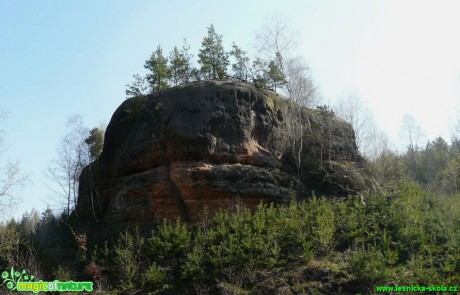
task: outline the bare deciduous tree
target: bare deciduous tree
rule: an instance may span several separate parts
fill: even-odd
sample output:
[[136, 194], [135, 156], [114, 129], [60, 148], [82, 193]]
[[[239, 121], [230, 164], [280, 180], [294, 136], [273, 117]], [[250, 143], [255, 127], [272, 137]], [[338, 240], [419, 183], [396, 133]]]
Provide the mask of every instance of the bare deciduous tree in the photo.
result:
[[89, 133], [88, 128], [84, 127], [82, 119], [80, 115], [75, 115], [69, 118], [67, 125], [67, 133], [62, 139], [57, 149], [57, 158], [51, 162], [48, 168], [47, 175], [52, 182], [58, 187], [52, 190], [56, 193], [56, 200], [59, 206], [65, 208], [67, 215], [76, 206], [78, 197], [79, 177], [84, 167], [90, 163], [90, 154], [85, 140]]
[[[16, 189], [25, 185], [30, 179], [29, 175], [25, 174], [21, 171], [19, 161], [11, 162], [6, 160], [0, 168], [0, 214], [6, 217], [6, 212], [16, 205], [20, 203], [21, 200], [17, 193]], [[4, 132], [3, 130], [0, 130], [0, 148], [4, 146], [3, 136]], [[6, 116], [5, 112], [0, 110], [0, 119], [2, 119]], [[0, 152], [0, 153], [4, 152], [4, 148]]]
[[285, 68], [286, 85], [285, 86], [288, 94], [291, 99], [300, 105], [306, 107], [314, 107], [319, 103], [320, 99], [319, 94], [317, 88], [314, 84], [310, 74], [310, 70], [307, 64], [303, 58], [299, 57], [294, 57], [296, 58], [291, 58], [286, 61]]
[[403, 122], [401, 131], [402, 135], [407, 142], [408, 145], [408, 149], [411, 154], [413, 162], [415, 173], [415, 179], [419, 181], [419, 164], [417, 159], [417, 155], [419, 148], [419, 143], [423, 140], [424, 136], [423, 132], [420, 126], [417, 124], [415, 119], [409, 114], [405, 114], [403, 118]]
[[358, 148], [363, 154], [367, 155], [369, 154], [369, 150], [371, 138], [371, 134], [373, 131], [375, 136], [376, 129], [375, 124], [372, 118], [371, 112], [363, 100], [355, 92], [351, 92], [340, 99], [336, 108], [337, 115], [352, 125], [355, 134], [356, 144]]
[[1, 174], [0, 181], [0, 212], [4, 212], [8, 209], [17, 204], [20, 203], [20, 199], [15, 193], [15, 189], [24, 185], [29, 179], [28, 175], [22, 173], [19, 165], [19, 161], [14, 162], [8, 162], [5, 166], [1, 168], [0, 173]]
[[289, 28], [287, 19], [276, 16], [270, 16], [256, 34], [256, 48], [259, 59], [263, 61], [266, 65], [275, 64], [279, 68], [282, 74], [284, 81], [277, 84], [281, 85], [286, 95], [293, 100], [302, 106], [313, 107], [319, 103], [320, 98], [317, 89], [312, 80], [309, 67], [303, 58], [297, 56], [292, 53], [297, 44], [296, 40], [299, 39], [295, 35]]
[[369, 159], [374, 160], [384, 152], [389, 150], [389, 140], [386, 134], [379, 129], [373, 118], [373, 114], [367, 105], [366, 102], [353, 91], [339, 99], [339, 100], [335, 109], [337, 115], [352, 125], [355, 136], [356, 144], [361, 153]]
[[258, 56], [256, 60], [259, 65], [275, 65], [280, 73], [276, 75], [278, 79], [276, 84], [270, 82], [270, 75], [257, 75], [255, 80], [260, 83], [260, 78], [267, 80], [261, 85], [268, 84], [273, 84], [276, 91], [276, 86], [280, 87], [281, 92], [289, 97], [291, 101], [290, 111], [288, 121], [293, 129], [293, 138], [291, 144], [293, 157], [298, 170], [298, 175], [300, 178], [301, 164], [301, 156], [304, 145], [304, 135], [310, 130], [310, 120], [302, 111], [302, 107], [312, 107], [319, 102], [319, 95], [311, 77], [309, 68], [304, 59], [291, 53], [297, 44], [298, 37], [290, 30], [287, 19], [279, 16], [272, 16], [267, 18], [265, 23], [261, 27], [256, 34], [256, 49]]
[[419, 145], [424, 138], [424, 134], [421, 128], [417, 123], [415, 119], [415, 118], [408, 114], [405, 114], [403, 118], [402, 130], [402, 134], [404, 138], [407, 142], [409, 149], [414, 150], [418, 150], [419, 146]]
[[291, 56], [291, 50], [297, 45], [295, 35], [289, 28], [287, 19], [274, 15], [267, 18], [265, 23], [261, 27], [256, 34], [256, 43], [257, 41], [256, 49], [261, 58], [265, 60], [275, 60], [281, 56], [284, 60], [287, 56]]
[[390, 151], [390, 145], [388, 136], [383, 131], [378, 128], [375, 123], [370, 124], [366, 138], [367, 142], [366, 143], [366, 149], [363, 153], [371, 160], [376, 160], [379, 156], [388, 151]]

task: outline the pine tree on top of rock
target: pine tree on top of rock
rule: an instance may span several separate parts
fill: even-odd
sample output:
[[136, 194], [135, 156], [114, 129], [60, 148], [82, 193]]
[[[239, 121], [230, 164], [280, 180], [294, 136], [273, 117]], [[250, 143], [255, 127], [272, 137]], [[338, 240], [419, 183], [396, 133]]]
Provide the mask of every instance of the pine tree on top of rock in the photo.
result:
[[242, 49], [233, 42], [232, 46], [232, 50], [230, 53], [233, 57], [235, 59], [235, 63], [232, 64], [233, 76], [234, 79], [243, 81], [247, 82], [249, 78], [249, 74], [250, 66], [249, 64], [250, 60], [248, 56], [247, 57], [247, 52]]
[[169, 66], [170, 72], [170, 77], [172, 86], [176, 86], [185, 83], [185, 79], [187, 68], [186, 62], [187, 63], [186, 59], [180, 50], [179, 50], [176, 45], [173, 50], [170, 53], [169, 58], [170, 68]]
[[138, 74], [134, 74], [136, 75], [133, 75], [134, 81], [130, 84], [126, 84], [127, 89], [126, 87], [125, 94], [126, 92], [126, 98], [128, 98], [145, 95], [147, 94], [148, 87], [146, 79]]
[[168, 84], [168, 80], [170, 77], [170, 71], [168, 67], [168, 60], [163, 54], [162, 49], [160, 44], [157, 48], [151, 55], [150, 59], [146, 60], [144, 67], [150, 71], [146, 76], [146, 78], [150, 87], [151, 93], [155, 93], [166, 89], [170, 86]]
[[222, 35], [218, 35], [215, 30], [212, 24], [208, 29], [208, 34], [204, 38], [202, 42], [202, 47], [199, 51], [198, 57], [199, 57], [198, 63], [201, 65], [200, 71], [204, 79], [221, 79], [227, 77], [227, 67], [229, 63], [228, 53], [226, 53], [222, 44]]
[[101, 153], [103, 148], [104, 136], [105, 131], [106, 130], [95, 127], [89, 131], [89, 136], [84, 140], [88, 147], [88, 148], [90, 155], [90, 160], [93, 161], [97, 159]]

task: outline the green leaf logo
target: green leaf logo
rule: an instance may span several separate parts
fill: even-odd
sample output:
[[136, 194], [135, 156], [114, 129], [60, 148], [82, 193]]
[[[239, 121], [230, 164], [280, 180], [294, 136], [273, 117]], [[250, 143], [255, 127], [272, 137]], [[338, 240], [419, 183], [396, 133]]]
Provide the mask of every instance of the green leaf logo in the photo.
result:
[[24, 268], [22, 271], [23, 272], [15, 271], [13, 266], [11, 269], [8, 273], [8, 271], [3, 271], [1, 276], [2, 276], [4, 286], [6, 283], [6, 287], [11, 290], [16, 290], [18, 282], [30, 282], [36, 277], [33, 275], [29, 275]]

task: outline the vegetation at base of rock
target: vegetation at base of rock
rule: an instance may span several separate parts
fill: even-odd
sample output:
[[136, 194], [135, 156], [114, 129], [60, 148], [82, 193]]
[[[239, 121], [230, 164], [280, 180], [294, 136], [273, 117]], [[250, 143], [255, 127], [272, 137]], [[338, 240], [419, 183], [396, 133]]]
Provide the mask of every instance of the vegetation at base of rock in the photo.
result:
[[[40, 279], [62, 279], [51, 276], [61, 275], [68, 279], [94, 280], [97, 286], [103, 286], [105, 292], [114, 292], [162, 294], [199, 294], [205, 290], [210, 294], [278, 294], [282, 289], [294, 293], [331, 294], [339, 291], [348, 294], [373, 292], [375, 285], [396, 285], [433, 284], [454, 285], [460, 278], [460, 225], [453, 204], [460, 200], [460, 195], [443, 196], [430, 193], [414, 182], [402, 181], [377, 193], [368, 193], [343, 199], [328, 199], [324, 197], [314, 197], [306, 201], [294, 201], [287, 205], [260, 204], [254, 213], [238, 203], [229, 211], [221, 210], [212, 214], [205, 210], [199, 223], [188, 225], [179, 220], [161, 222], [143, 236], [139, 230], [123, 231], [111, 242], [93, 246], [76, 261], [74, 256], [65, 255], [64, 249], [76, 249], [65, 225], [53, 216], [43, 216], [35, 232], [26, 234], [20, 224], [12, 222], [0, 226], [1, 252], [0, 267], [30, 267], [32, 261], [42, 270]], [[22, 259], [27, 250], [26, 246], [37, 250], [37, 255]], [[99, 271], [98, 276], [88, 277], [88, 264]], [[52, 231], [56, 239], [50, 239], [46, 233]], [[48, 248], [53, 250], [54, 259], [50, 259]], [[15, 240], [4, 237], [21, 237]]]
[[[369, 294], [379, 285], [456, 285], [460, 279], [460, 141], [457, 136], [449, 145], [441, 136], [421, 147], [420, 131], [410, 118], [404, 120], [408, 147], [405, 153], [392, 152], [368, 116], [354, 93], [333, 109], [324, 104], [310, 110], [320, 99], [305, 60], [289, 52], [296, 40], [289, 38], [284, 23], [267, 22], [257, 36], [257, 54], [253, 56], [233, 42], [231, 51], [225, 51], [222, 37], [211, 24], [202, 42], [194, 65], [187, 40], [167, 53], [159, 44], [145, 62], [146, 76], [133, 75], [134, 82], [126, 88], [127, 99], [114, 114], [104, 144], [104, 128], [87, 129], [78, 115], [70, 119], [66, 135], [60, 141], [56, 158], [49, 167], [49, 177], [64, 191], [58, 194], [65, 210], [58, 216], [49, 208], [40, 215], [35, 209], [19, 220], [0, 223], [0, 269], [24, 269], [42, 281], [92, 281], [97, 294]], [[18, 198], [13, 190], [28, 182], [28, 176], [21, 174], [17, 163], [10, 163], [0, 173], [0, 212], [5, 213]]]
[[[373, 293], [377, 285], [453, 285], [460, 279], [459, 180], [459, 142], [455, 138], [450, 145], [441, 138], [427, 144], [424, 150], [412, 144], [404, 155], [386, 150], [357, 168], [337, 153], [331, 153], [333, 146], [346, 147], [346, 144], [336, 145], [333, 140], [339, 138], [351, 141], [344, 136], [350, 128], [340, 131], [333, 123], [341, 122], [327, 106], [320, 106], [315, 110], [309, 110], [309, 128], [321, 131], [303, 137], [306, 155], [313, 155], [317, 162], [300, 159], [299, 173], [313, 171], [311, 167], [320, 166], [321, 176], [309, 175], [309, 183], [326, 185], [347, 183], [344, 179], [365, 183], [359, 169], [369, 169], [377, 184], [377, 189], [352, 196], [326, 194], [322, 197], [298, 194], [296, 199], [287, 204], [260, 204], [255, 210], [237, 202], [231, 209], [205, 210], [201, 215], [201, 222], [195, 223], [162, 220], [155, 225], [149, 224], [141, 229], [133, 229], [134, 220], [125, 224], [129, 231], [121, 231], [105, 242], [99, 244], [83, 235], [96, 227], [96, 223], [89, 224], [94, 228], [80, 228], [82, 215], [64, 213], [58, 218], [48, 209], [40, 217], [36, 211], [25, 214], [21, 222], [11, 221], [0, 226], [0, 268], [24, 268], [42, 280], [92, 280], [100, 294], [275, 294], [283, 293], [344, 294]], [[116, 125], [128, 123], [126, 130], [139, 129], [147, 109], [154, 118], [171, 107], [171, 99], [147, 104], [147, 97], [138, 97], [126, 100], [117, 115]], [[250, 183], [261, 183], [271, 177], [278, 186], [280, 182], [276, 176], [282, 171], [275, 167], [270, 173], [260, 167]], [[284, 102], [269, 95], [264, 109], [277, 117], [286, 118], [280, 110]], [[89, 145], [89, 156], [93, 145], [97, 159], [101, 134], [96, 128], [84, 142]], [[240, 165], [228, 174], [234, 183], [236, 175], [249, 178], [249, 171], [256, 168], [250, 165]], [[219, 178], [222, 172], [229, 169], [227, 164], [220, 168], [213, 168], [211, 175]], [[99, 159], [90, 166], [96, 170]], [[120, 136], [124, 143], [129, 136]], [[142, 213], [138, 210], [133, 210], [138, 217]], [[103, 234], [100, 229], [92, 236]], [[233, 93], [243, 96], [242, 90]], [[105, 173], [110, 173], [110, 169], [101, 169]], [[313, 186], [319, 192], [320, 186]]]

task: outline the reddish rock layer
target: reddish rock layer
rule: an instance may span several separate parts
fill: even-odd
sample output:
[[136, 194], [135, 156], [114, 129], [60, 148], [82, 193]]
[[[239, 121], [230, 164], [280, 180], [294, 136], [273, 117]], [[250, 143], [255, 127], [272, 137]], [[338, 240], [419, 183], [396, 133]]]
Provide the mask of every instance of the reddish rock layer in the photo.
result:
[[184, 220], [196, 221], [205, 205], [211, 212], [222, 208], [226, 209], [238, 200], [253, 208], [262, 201], [269, 202], [286, 202], [295, 197], [309, 197], [314, 190], [316, 194], [345, 195], [359, 189], [365, 185], [360, 175], [352, 172], [362, 164], [355, 142], [354, 133], [350, 125], [328, 113], [299, 107], [274, 92], [258, 89], [250, 84], [227, 81], [203, 81], [173, 88], [161, 93], [127, 100], [115, 112], [106, 131], [104, 148], [100, 158], [83, 171], [77, 211], [80, 216], [86, 216], [104, 221], [153, 221], [158, 219], [179, 217]]

